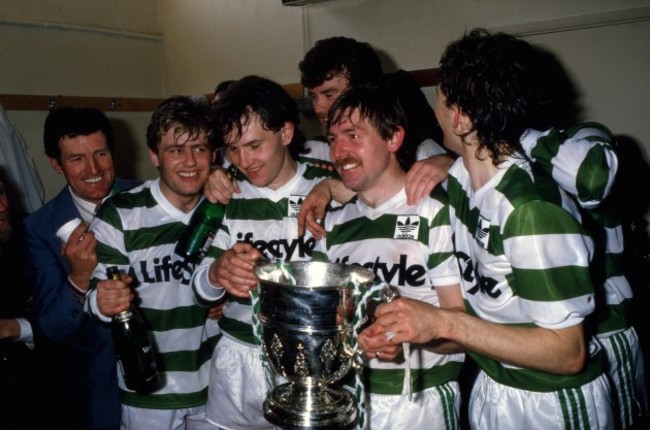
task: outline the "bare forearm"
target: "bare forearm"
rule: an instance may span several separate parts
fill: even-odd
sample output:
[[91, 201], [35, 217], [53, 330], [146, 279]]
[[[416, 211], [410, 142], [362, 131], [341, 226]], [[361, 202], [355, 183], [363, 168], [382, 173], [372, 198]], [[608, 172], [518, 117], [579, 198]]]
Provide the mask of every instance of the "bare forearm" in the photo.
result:
[[455, 342], [441, 339], [431, 342], [427, 344], [420, 346], [424, 349], [440, 354], [453, 354], [465, 352], [465, 348], [461, 345]]
[[583, 367], [586, 354], [586, 349], [583, 331], [581, 325], [559, 330], [552, 330], [539, 327], [518, 327], [488, 322], [461, 312], [443, 311], [438, 315], [445, 329], [440, 332], [440, 337], [456, 342], [464, 347], [501, 362], [516, 366], [558, 374], [573, 374], [579, 372]]
[[333, 200], [339, 203], [344, 203], [350, 200], [356, 193], [346, 188], [340, 180], [331, 179], [327, 181], [330, 186], [330, 192]]

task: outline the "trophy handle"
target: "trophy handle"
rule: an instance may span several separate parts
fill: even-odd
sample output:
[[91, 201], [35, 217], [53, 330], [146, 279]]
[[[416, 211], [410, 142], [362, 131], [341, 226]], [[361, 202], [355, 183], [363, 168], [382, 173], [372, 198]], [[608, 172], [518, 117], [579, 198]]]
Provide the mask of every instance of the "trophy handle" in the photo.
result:
[[[388, 303], [399, 297], [399, 291], [396, 287], [385, 284], [379, 289], [378, 293], [365, 298], [365, 303], [359, 303], [358, 307], [362, 305], [368, 310], [368, 303], [372, 301], [380, 303]], [[355, 371], [359, 371], [364, 365], [364, 357], [363, 355], [356, 346], [356, 336], [363, 330], [359, 330], [351, 335], [355, 337], [354, 341], [355, 347], [346, 350], [350, 357], [352, 362], [352, 366]], [[363, 315], [364, 320], [361, 325], [362, 327], [366, 325], [371, 316], [366, 314], [367, 315]]]

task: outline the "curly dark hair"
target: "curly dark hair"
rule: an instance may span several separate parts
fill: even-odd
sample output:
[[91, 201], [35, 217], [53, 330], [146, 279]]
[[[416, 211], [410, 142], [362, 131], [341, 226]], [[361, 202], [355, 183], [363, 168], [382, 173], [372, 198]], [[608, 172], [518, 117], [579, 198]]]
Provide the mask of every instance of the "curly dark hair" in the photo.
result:
[[264, 129], [276, 132], [280, 130], [286, 122], [294, 123], [294, 132], [292, 140], [288, 147], [291, 156], [295, 159], [305, 151], [305, 139], [299, 128], [299, 111], [295, 101], [282, 86], [266, 78], [253, 75], [249, 75], [230, 84], [217, 103], [213, 107], [212, 111], [213, 125], [216, 135], [217, 146], [220, 148], [226, 146], [225, 137], [234, 132], [234, 137], [241, 137], [245, 127], [255, 115], [259, 117], [261, 125]]
[[[394, 92], [382, 87], [351, 87], [339, 96], [330, 109], [328, 113], [327, 128], [329, 129], [331, 125], [339, 123], [349, 116], [354, 110], [358, 110], [361, 118], [366, 119], [375, 128], [382, 139], [387, 140], [391, 138], [400, 126], [408, 133], [408, 125], [405, 112]], [[404, 170], [408, 170], [415, 161], [415, 154], [414, 147], [403, 142], [396, 154], [398, 162]]]
[[64, 137], [73, 138], [79, 136], [86, 136], [94, 133], [100, 131], [104, 134], [109, 149], [111, 153], [115, 150], [115, 139], [113, 130], [108, 119], [102, 111], [93, 108], [61, 107], [48, 113], [44, 125], [44, 149], [47, 156], [61, 162], [61, 149], [58, 142]]
[[338, 36], [320, 40], [306, 53], [303, 59], [298, 65], [301, 72], [301, 83], [307, 88], [314, 88], [335, 76], [339, 75], [347, 77], [352, 87], [367, 85], [379, 86], [383, 83], [383, 71], [379, 58], [373, 49], [368, 43], [360, 42], [352, 38]]
[[147, 144], [150, 150], [156, 153], [161, 142], [161, 138], [172, 128], [176, 134], [188, 133], [192, 139], [196, 137], [201, 133], [204, 133], [211, 147], [215, 148], [215, 136], [211, 124], [210, 111], [209, 106], [205, 103], [186, 96], [173, 96], [160, 103], [152, 115], [150, 122], [147, 128], [146, 135]]
[[535, 55], [533, 47], [526, 42], [511, 35], [500, 33], [491, 34], [483, 29], [475, 29], [450, 45], [446, 49], [440, 60], [439, 90], [447, 97], [446, 106], [457, 105], [471, 120], [480, 140], [478, 150], [486, 148], [494, 164], [499, 163], [503, 157], [522, 150], [519, 138], [531, 124], [530, 116], [535, 94]]

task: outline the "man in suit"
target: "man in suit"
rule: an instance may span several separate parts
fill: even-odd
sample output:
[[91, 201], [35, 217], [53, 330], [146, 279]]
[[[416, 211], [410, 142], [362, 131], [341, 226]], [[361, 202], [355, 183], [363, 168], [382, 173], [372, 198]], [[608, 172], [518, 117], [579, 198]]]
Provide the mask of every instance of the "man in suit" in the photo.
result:
[[[120, 406], [115, 365], [116, 360], [109, 328], [95, 323], [83, 310], [83, 299], [97, 261], [95, 252], [96, 242], [92, 232], [87, 232], [88, 223], [92, 220], [96, 208], [109, 195], [133, 187], [135, 183], [115, 178], [112, 154], [115, 144], [114, 134], [107, 118], [101, 111], [90, 108], [62, 108], [49, 113], [45, 121], [44, 134], [45, 153], [55, 171], [65, 176], [67, 185], [56, 197], [24, 220], [27, 251], [27, 265], [34, 296], [37, 324], [47, 337], [62, 349], [66, 386], [62, 390], [66, 396], [66, 404], [75, 421], [75, 429], [118, 429], [120, 422]], [[83, 220], [64, 243], [56, 236], [62, 226], [76, 218]]]

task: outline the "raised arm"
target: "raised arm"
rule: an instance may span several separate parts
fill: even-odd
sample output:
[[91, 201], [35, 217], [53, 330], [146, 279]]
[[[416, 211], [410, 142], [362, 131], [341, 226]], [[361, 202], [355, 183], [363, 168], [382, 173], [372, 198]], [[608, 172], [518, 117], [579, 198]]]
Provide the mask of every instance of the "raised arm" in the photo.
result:
[[80, 237], [87, 225], [82, 225], [70, 235], [69, 244], [63, 248], [57, 238], [41, 225], [42, 219], [29, 219], [25, 222], [26, 262], [33, 291], [36, 311], [36, 320], [46, 336], [54, 342], [63, 342], [73, 337], [84, 321], [83, 306], [83, 297], [96, 262], [94, 236], [88, 235], [79, 243]]
[[407, 201], [409, 205], [415, 205], [424, 197], [430, 194], [434, 187], [446, 180], [449, 169], [454, 162], [452, 158], [445, 154], [440, 154], [415, 162], [411, 167], [407, 173], [405, 190], [407, 195]]
[[303, 237], [306, 227], [316, 239], [320, 239], [325, 236], [325, 230], [322, 225], [322, 220], [324, 219], [327, 207], [333, 200], [339, 203], [343, 203], [349, 201], [356, 193], [347, 189], [340, 180], [331, 178], [324, 180], [314, 187], [303, 201], [298, 217], [298, 235]]
[[618, 161], [615, 145], [615, 141], [610, 131], [602, 125], [597, 123], [583, 123], [563, 131], [553, 129], [542, 132], [534, 130], [527, 130], [522, 139], [522, 145], [526, 154], [540, 167], [550, 174], [558, 185], [576, 198], [581, 206], [586, 209], [592, 209], [599, 206], [608, 195], [611, 190], [618, 168]]
[[207, 199], [213, 203], [218, 202], [224, 204], [228, 204], [233, 194], [241, 192], [240, 191], [236, 182], [232, 180], [232, 174], [225, 169], [220, 167], [214, 167], [211, 172], [209, 179], [204, 188], [204, 194]]

